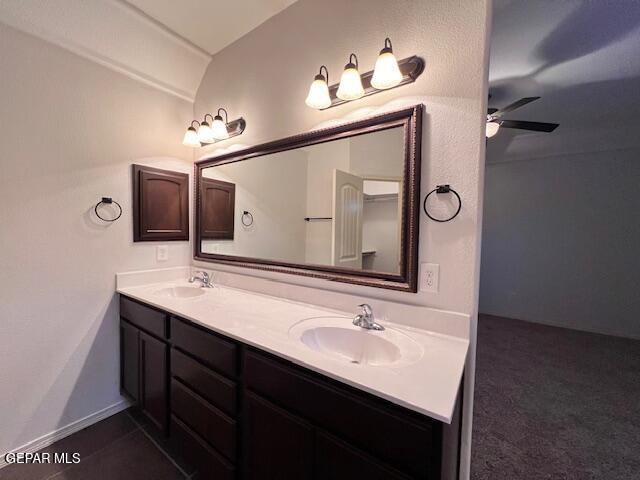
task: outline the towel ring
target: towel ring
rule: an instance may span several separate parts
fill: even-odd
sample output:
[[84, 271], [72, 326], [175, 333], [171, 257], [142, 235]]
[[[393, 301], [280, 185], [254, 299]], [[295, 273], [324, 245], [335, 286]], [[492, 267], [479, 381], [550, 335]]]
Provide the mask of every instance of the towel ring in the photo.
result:
[[[241, 217], [241, 221], [244, 226], [247, 227], [251, 226], [253, 224], [254, 218], [253, 220], [253, 216], [250, 212], [246, 211], [243, 211], [243, 213]], [[245, 219], [249, 218], [248, 219], [248, 220]]]
[[[98, 218], [105, 222], [114, 222], [120, 218], [122, 214], [122, 208], [120, 204], [109, 197], [102, 197], [101, 201], [96, 204], [94, 208], [95, 213]], [[102, 217], [98, 212], [98, 207], [103, 204], [114, 204], [118, 207], [119, 213], [115, 218], [110, 219]]]
[[[455, 190], [451, 188], [449, 184], [443, 185], [437, 185], [436, 188], [429, 192], [426, 196], [423, 203], [423, 209], [425, 213], [431, 220], [442, 223], [450, 221], [454, 218], [460, 213], [462, 205], [461, 197]], [[427, 207], [427, 200], [432, 193], [440, 194], [449, 193], [453, 193], [457, 197], [458, 203], [458, 207], [455, 213], [451, 217], [444, 219], [435, 218], [428, 212]]]

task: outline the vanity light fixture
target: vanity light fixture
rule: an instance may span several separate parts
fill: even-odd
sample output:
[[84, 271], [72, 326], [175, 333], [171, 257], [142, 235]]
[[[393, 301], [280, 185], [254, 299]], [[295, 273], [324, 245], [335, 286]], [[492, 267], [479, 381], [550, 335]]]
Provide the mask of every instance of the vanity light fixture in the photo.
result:
[[[345, 66], [343, 71], [338, 89], [336, 94], [339, 99], [347, 101], [355, 100], [361, 98], [365, 93], [360, 74], [358, 70], [358, 60], [356, 55], [353, 52], [349, 57], [349, 61]], [[352, 61], [353, 58], [356, 62]]]
[[[392, 44], [390, 38], [385, 38], [384, 47], [380, 52], [376, 62], [374, 70], [360, 74], [358, 68], [358, 60], [355, 54], [350, 55], [348, 64], [346, 65], [339, 84], [335, 84], [327, 87], [328, 79], [328, 71], [324, 65], [320, 68], [320, 72], [314, 79], [305, 102], [309, 107], [320, 110], [332, 107], [389, 89], [412, 83], [423, 73], [425, 66], [424, 60], [417, 56], [411, 56], [397, 61], [393, 53]], [[326, 79], [322, 72], [323, 67], [326, 73]]]
[[210, 124], [207, 121], [207, 117], [215, 118], [210, 114], [206, 114], [203, 121], [201, 122], [197, 132], [200, 143], [213, 143], [215, 140]]
[[[229, 134], [227, 130], [228, 116], [228, 112], [223, 108], [219, 108], [216, 116], [215, 116], [211, 126], [213, 138], [216, 140], [224, 140], [229, 138]], [[224, 122], [220, 114], [221, 110], [225, 115], [225, 119]]]
[[[228, 120], [228, 112], [223, 108], [219, 108], [215, 117], [208, 112], [201, 123], [196, 120], [192, 121], [185, 134], [183, 140], [183, 145], [193, 147], [199, 147], [207, 145], [242, 134], [246, 126], [246, 121], [241, 117], [231, 121]], [[207, 121], [210, 116], [211, 124]], [[220, 113], [224, 112], [224, 119]]]
[[387, 89], [397, 86], [402, 80], [402, 74], [399, 68], [398, 63], [393, 53], [391, 41], [388, 37], [385, 40], [384, 47], [381, 51], [376, 62], [373, 75], [371, 81], [371, 85], [375, 88], [380, 90]]
[[[315, 77], [309, 89], [308, 95], [305, 102], [309, 107], [317, 109], [324, 109], [331, 106], [331, 98], [329, 92], [328, 81], [329, 75], [326, 65], [321, 65], [319, 72]], [[322, 74], [323, 68], [326, 73], [326, 76]]]
[[498, 132], [500, 128], [500, 122], [491, 121], [486, 123], [486, 137], [489, 138], [495, 136]]
[[197, 120], [193, 120], [187, 130], [184, 136], [183, 141], [183, 145], [191, 147], [200, 147], [201, 145], [198, 136], [197, 131], [195, 126], [194, 128], [194, 122], [199, 128], [200, 124]]

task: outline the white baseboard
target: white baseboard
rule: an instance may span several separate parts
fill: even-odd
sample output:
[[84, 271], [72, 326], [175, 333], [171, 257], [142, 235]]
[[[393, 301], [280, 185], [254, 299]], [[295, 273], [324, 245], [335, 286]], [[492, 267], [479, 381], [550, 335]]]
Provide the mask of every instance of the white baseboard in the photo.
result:
[[35, 452], [52, 444], [72, 434], [128, 408], [132, 404], [127, 400], [122, 400], [114, 404], [80, 419], [31, 441], [23, 445], [8, 452], [3, 453], [0, 458], [0, 469], [8, 465], [5, 459], [7, 454], [12, 452], [31, 453]]

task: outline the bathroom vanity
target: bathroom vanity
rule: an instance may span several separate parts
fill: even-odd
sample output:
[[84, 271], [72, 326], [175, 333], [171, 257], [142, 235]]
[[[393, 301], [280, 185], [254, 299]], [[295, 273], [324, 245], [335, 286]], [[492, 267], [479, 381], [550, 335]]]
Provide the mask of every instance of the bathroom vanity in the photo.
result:
[[[198, 469], [201, 478], [222, 479], [330, 479], [362, 477], [376, 479], [427, 479], [456, 478], [459, 447], [459, 386], [468, 343], [386, 324], [385, 332], [366, 331], [354, 326], [349, 316], [307, 305], [225, 287], [205, 289], [182, 282], [120, 288], [121, 389], [183, 458]], [[355, 336], [354, 351], [349, 350], [350, 339], [335, 348], [330, 337], [321, 337], [318, 329], [331, 329], [337, 335]], [[397, 350], [384, 351], [387, 338]], [[383, 339], [378, 343], [365, 340], [369, 337]], [[434, 383], [440, 377], [448, 379], [439, 385]]]
[[[167, 436], [172, 447], [207, 479], [448, 479], [458, 478], [462, 378], [469, 338], [448, 336], [378, 319], [369, 307], [353, 322], [359, 300], [353, 302], [353, 312], [338, 311], [223, 286], [212, 288], [204, 271], [200, 283], [187, 283], [187, 268], [181, 277], [120, 286], [122, 392], [131, 398], [157, 431]], [[417, 292], [418, 215], [422, 105], [417, 105], [370, 118], [301, 134], [195, 163], [195, 260], [408, 292]], [[417, 306], [412, 312], [420, 319], [426, 310]]]

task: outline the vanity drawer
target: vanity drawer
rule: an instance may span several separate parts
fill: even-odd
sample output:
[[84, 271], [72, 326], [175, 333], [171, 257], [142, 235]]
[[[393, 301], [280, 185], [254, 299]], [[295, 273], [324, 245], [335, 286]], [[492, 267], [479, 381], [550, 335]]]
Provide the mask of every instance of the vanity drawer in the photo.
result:
[[236, 383], [210, 370], [198, 362], [192, 359], [177, 349], [171, 349], [171, 371], [172, 375], [188, 386], [197, 393], [230, 416], [235, 416], [237, 411], [237, 388]]
[[124, 296], [120, 296], [120, 316], [131, 323], [148, 332], [161, 338], [167, 338], [167, 315], [163, 312], [154, 309], [134, 301]]
[[211, 368], [226, 375], [233, 377], [237, 376], [237, 346], [232, 342], [224, 339], [212, 333], [207, 332], [190, 325], [172, 316], [171, 321], [171, 340], [174, 346], [185, 352], [187, 352]]
[[187, 387], [176, 380], [172, 378], [171, 387], [171, 405], [172, 413], [219, 452], [232, 461], [236, 460], [236, 422], [221, 411], [212, 406], [201, 397]]
[[230, 480], [235, 479], [235, 467], [216, 452], [192, 430], [175, 416], [171, 416], [171, 444], [178, 454], [198, 470], [197, 478], [200, 480]]
[[245, 379], [247, 387], [280, 405], [346, 440], [377, 458], [403, 471], [420, 478], [432, 478], [440, 468], [440, 440], [442, 431], [439, 423], [404, 410], [389, 403], [361, 395], [354, 394], [352, 389], [338, 387], [326, 380], [313, 376], [281, 362], [252, 351], [247, 351], [244, 365]]

